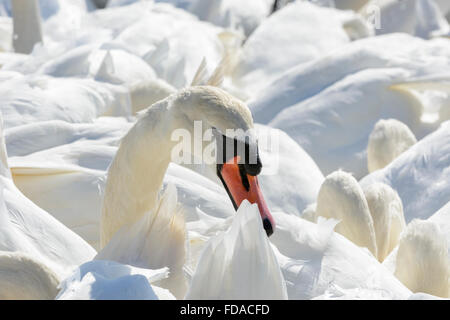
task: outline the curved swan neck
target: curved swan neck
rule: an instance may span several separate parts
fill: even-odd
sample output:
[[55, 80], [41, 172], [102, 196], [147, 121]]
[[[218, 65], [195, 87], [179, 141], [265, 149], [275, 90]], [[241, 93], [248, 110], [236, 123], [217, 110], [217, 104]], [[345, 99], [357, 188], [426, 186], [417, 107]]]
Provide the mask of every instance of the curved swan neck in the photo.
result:
[[37, 0], [12, 0], [13, 22], [13, 45], [15, 52], [27, 54], [31, 53], [35, 44], [42, 41], [42, 31], [40, 13], [39, 5]]
[[147, 212], [155, 207], [166, 170], [171, 160], [172, 149], [179, 142], [171, 140], [175, 129], [187, 130], [191, 138], [197, 139], [195, 132], [195, 121], [202, 121], [202, 138], [203, 131], [213, 126], [224, 132], [229, 128], [246, 130], [252, 127], [253, 123], [250, 112], [244, 104], [224, 91], [217, 88], [206, 86], [198, 86], [185, 89], [149, 107], [123, 139], [115, 157], [109, 169], [103, 203], [101, 227], [102, 231], [101, 242], [103, 247], [120, 227], [135, 222]]
[[112, 236], [121, 226], [133, 223], [156, 206], [159, 192], [162, 186], [164, 176], [170, 161], [171, 151], [173, 143], [171, 140], [172, 116], [166, 100], [153, 106], [140, 118], [123, 139], [115, 157], [108, 171], [108, 177], [106, 185], [102, 211], [102, 232], [101, 241], [102, 247], [110, 240]]

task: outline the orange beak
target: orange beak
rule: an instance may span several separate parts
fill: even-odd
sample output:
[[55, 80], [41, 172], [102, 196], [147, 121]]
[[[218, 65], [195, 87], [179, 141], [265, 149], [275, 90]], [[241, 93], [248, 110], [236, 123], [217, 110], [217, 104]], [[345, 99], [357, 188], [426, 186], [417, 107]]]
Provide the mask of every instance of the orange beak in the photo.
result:
[[264, 228], [268, 236], [272, 234], [275, 228], [275, 221], [270, 213], [259, 186], [257, 176], [253, 176], [245, 173], [238, 164], [241, 157], [237, 156], [224, 163], [220, 173], [222, 181], [236, 209], [239, 207], [243, 200], [247, 199], [252, 204], [257, 203], [263, 223]]

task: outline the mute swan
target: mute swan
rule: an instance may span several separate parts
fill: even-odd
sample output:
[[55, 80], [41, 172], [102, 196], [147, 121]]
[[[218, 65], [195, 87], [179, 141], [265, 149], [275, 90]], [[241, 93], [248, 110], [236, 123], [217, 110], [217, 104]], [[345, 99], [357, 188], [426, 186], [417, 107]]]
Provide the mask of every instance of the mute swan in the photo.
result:
[[[372, 29], [364, 22], [361, 17], [353, 12], [321, 7], [305, 1], [297, 1], [287, 5], [264, 20], [250, 36], [242, 47], [241, 58], [232, 74], [233, 83], [236, 87], [243, 88], [250, 97], [257, 97], [268, 84], [281, 76], [290, 69], [297, 66], [306, 64], [320, 57], [326, 53], [342, 47], [352, 41], [346, 29], [351, 30], [351, 21], [359, 20], [361, 25], [366, 26], [365, 35], [369, 35]], [[293, 43], [292, 38], [300, 40]]]
[[391, 251], [397, 246], [400, 235], [406, 227], [402, 202], [397, 193], [392, 188], [385, 184], [381, 183], [375, 183], [366, 188], [363, 188], [365, 197], [367, 201], [372, 219], [374, 224], [377, 248], [377, 257], [380, 262], [384, 260]]
[[367, 149], [367, 153], [368, 169], [369, 173], [379, 169], [383, 168], [407, 149], [417, 142], [417, 141], [414, 135], [406, 125], [399, 121], [394, 119], [383, 120], [383, 119], [377, 122], [371, 134], [370, 133]]
[[333, 231], [337, 221], [324, 219], [319, 217], [318, 223], [312, 223], [298, 217], [280, 212], [272, 212], [277, 223], [277, 230], [270, 239], [273, 244], [272, 248], [280, 266], [286, 283], [289, 299], [309, 299], [320, 296], [333, 289], [360, 289], [375, 290], [394, 299], [407, 299], [412, 292], [408, 289], [385, 268], [377, 260], [367, 249], [359, 247], [341, 235]]
[[430, 38], [433, 32], [440, 32], [444, 30], [448, 30], [448, 24], [444, 17], [445, 13], [441, 11], [435, 1], [423, 0], [411, 0], [407, 1], [395, 0], [370, 0], [359, 12], [367, 18], [376, 14], [379, 21], [379, 28], [376, 28], [376, 35], [400, 32], [409, 34], [427, 39]]
[[337, 219], [339, 222], [335, 230], [359, 246], [367, 247], [381, 263], [397, 245], [400, 233], [405, 229], [405, 223], [402, 202], [397, 193], [388, 185], [381, 183], [376, 183], [362, 189], [356, 180], [349, 174], [338, 170], [326, 177], [319, 192], [317, 203], [310, 204], [303, 212], [301, 217], [315, 223], [320, 216]]
[[395, 254], [395, 276], [413, 292], [421, 292], [430, 294], [445, 298], [449, 297], [450, 281], [450, 260], [448, 252], [447, 240], [437, 224], [433, 222], [423, 220], [415, 219], [409, 223], [405, 231], [401, 236], [398, 248]]
[[37, 0], [12, 0], [13, 22], [13, 31], [15, 36], [13, 38], [13, 45], [15, 52], [28, 54], [32, 51], [35, 44], [43, 41], [43, 39], [40, 14], [39, 5]]
[[[176, 207], [176, 192], [169, 187], [159, 200], [158, 193], [171, 158], [172, 149], [176, 144], [171, 138], [172, 131], [181, 128], [193, 133], [195, 121], [202, 121], [204, 130], [212, 128], [219, 136], [225, 134], [227, 129], [239, 129], [245, 132], [253, 128], [253, 122], [250, 111], [243, 103], [220, 89], [208, 86], [185, 89], [149, 107], [123, 139], [112, 163], [109, 168], [102, 209], [101, 228], [101, 244], [103, 248], [99, 253], [96, 259], [107, 259], [152, 268], [169, 267], [172, 273], [166, 284], [177, 298], [183, 297], [186, 288], [182, 281], [185, 256], [184, 244], [185, 232], [184, 220]], [[237, 163], [246, 156], [237, 150], [234, 156], [219, 151], [234, 141], [243, 137], [226, 137], [225, 143], [218, 145], [217, 159], [224, 160], [223, 164], [217, 161], [217, 172], [236, 209], [245, 199], [258, 204], [264, 228], [268, 235], [272, 234], [275, 224], [264, 200], [256, 176], [261, 172], [261, 163], [257, 154], [249, 153], [256, 156], [255, 163]], [[245, 144], [248, 152], [257, 146], [254, 137], [250, 136], [250, 140]]]
[[447, 203], [450, 198], [450, 172], [448, 169], [450, 166], [450, 158], [446, 155], [450, 154], [450, 121], [441, 124], [439, 129], [419, 141], [397, 158], [385, 168], [378, 170], [363, 178], [360, 183], [364, 188], [376, 182], [381, 182], [387, 184], [397, 191], [403, 203], [405, 220], [408, 223], [415, 218], [426, 219], [428, 218]]
[[207, 21], [227, 29], [236, 30], [240, 31], [247, 37], [259, 26], [270, 13], [270, 8], [272, 4], [273, 0], [251, 0], [244, 3], [236, 0], [229, 1], [217, 0], [198, 0], [193, 2], [186, 9], [197, 16], [202, 20]]
[[[448, 45], [440, 41], [426, 41], [403, 34], [392, 34], [383, 36], [366, 38], [348, 44], [345, 50], [337, 50], [304, 66], [294, 67], [261, 90], [259, 95], [247, 102], [257, 122], [281, 129], [287, 133], [312, 157], [325, 175], [339, 169], [352, 172], [358, 180], [368, 174], [367, 167], [366, 153], [368, 138], [375, 123], [382, 118], [394, 118], [406, 124], [419, 140], [437, 128], [441, 119], [433, 124], [421, 122], [425, 102], [406, 91], [397, 90], [392, 87], [399, 83], [411, 82], [417, 79], [441, 85], [448, 81], [450, 72], [449, 64], [445, 62], [450, 52]], [[385, 53], [388, 47], [389, 55]], [[328, 76], [323, 77], [324, 71]]]
[[340, 233], [357, 245], [368, 248], [376, 258], [377, 256], [377, 248], [375, 228], [368, 204], [362, 189], [354, 177], [349, 174], [342, 171], [336, 171], [326, 177], [319, 192], [317, 200], [316, 217], [322, 216], [323, 217], [336, 219], [340, 221], [335, 228], [336, 232]]
[[[111, 117], [100, 117], [92, 123], [81, 124], [58, 121], [43, 121], [20, 126], [5, 130], [9, 161], [15, 184], [29, 199], [52, 215], [95, 248], [99, 249], [102, 192], [106, 178], [107, 169], [114, 157], [121, 139], [133, 124], [121, 118]], [[265, 164], [259, 178], [261, 188], [270, 208], [292, 214], [300, 214], [306, 205], [316, 200], [319, 189], [324, 177], [312, 159], [288, 136], [280, 130], [256, 124], [255, 131], [260, 142], [259, 149], [261, 160]], [[226, 218], [233, 215], [233, 207], [222, 184], [215, 171], [206, 166], [188, 165], [189, 170], [173, 163], [169, 167], [164, 179], [164, 185], [171, 183], [176, 185], [179, 200], [183, 206], [189, 232], [193, 230], [190, 225], [203, 224], [199, 217]], [[65, 198], [64, 203], [57, 200]], [[199, 214], [200, 209], [205, 215]], [[303, 163], [300, 168], [297, 163]]]
[[[8, 167], [7, 158], [2, 129], [0, 125], [0, 250], [10, 252], [21, 252], [16, 254], [10, 253], [2, 254], [0, 269], [0, 275], [7, 278], [0, 281], [10, 288], [9, 292], [17, 299], [28, 298], [47, 298], [54, 293], [56, 279], [62, 279], [74, 267], [93, 258], [96, 252], [82, 239], [28, 199], [16, 188], [11, 178], [11, 174]], [[26, 282], [28, 292], [23, 292], [22, 283], [18, 282], [11, 275], [10, 270], [13, 265], [20, 265], [19, 270], [31, 280]], [[16, 296], [23, 293], [25, 296]], [[20, 286], [13, 289], [12, 286]]]
[[0, 96], [1, 110], [3, 114], [5, 128], [10, 128], [19, 125], [48, 120], [64, 120], [68, 122], [91, 122], [96, 118], [102, 115], [107, 116], [131, 116], [131, 110], [128, 90], [121, 86], [117, 86], [88, 79], [62, 78], [56, 78], [47, 76], [33, 75], [27, 76], [13, 73], [16, 75], [8, 77], [8, 81], [1, 81], [0, 86]]
[[132, 83], [129, 88], [132, 108], [133, 115], [140, 111], [163, 99], [176, 92], [176, 89], [166, 82], [160, 79], [153, 79], [155, 80], [150, 80]]
[[449, 257], [450, 255], [450, 201], [440, 209], [428, 219], [427, 220], [435, 223], [439, 225], [441, 231], [446, 237], [449, 250]]
[[57, 288], [60, 281], [54, 272], [39, 261], [27, 255], [20, 252], [8, 252], [0, 251], [0, 300], [50, 300], [55, 298], [58, 292]]

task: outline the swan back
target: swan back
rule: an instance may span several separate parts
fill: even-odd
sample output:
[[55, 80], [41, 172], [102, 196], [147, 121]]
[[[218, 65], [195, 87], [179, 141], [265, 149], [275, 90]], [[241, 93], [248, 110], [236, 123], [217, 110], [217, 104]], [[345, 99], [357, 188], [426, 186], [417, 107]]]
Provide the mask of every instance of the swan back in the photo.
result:
[[39, 261], [25, 254], [17, 252], [8, 252], [0, 251], [0, 300], [46, 300], [53, 299], [57, 296], [59, 280], [56, 274]]
[[380, 262], [384, 260], [391, 251], [397, 246], [401, 232], [405, 229], [406, 225], [403, 210], [402, 202], [396, 191], [395, 191], [389, 186], [383, 183], [375, 183], [364, 189], [364, 193], [367, 201], [374, 224], [376, 238], [378, 258]]
[[381, 119], [375, 125], [374, 129], [370, 135], [367, 149], [368, 169], [371, 172], [385, 167], [406, 150], [417, 142], [416, 138], [406, 124], [394, 119], [385, 120]]
[[328, 218], [333, 218], [340, 221], [334, 230], [343, 235], [356, 244], [362, 247], [366, 247], [377, 257], [377, 250], [374, 224], [369, 209], [367, 202], [362, 189], [354, 177], [348, 173], [341, 171], [335, 171], [326, 177], [320, 189], [317, 201], [316, 217], [321, 216]]
[[400, 238], [396, 260], [395, 275], [406, 286], [413, 292], [421, 292], [443, 297], [449, 297], [449, 278], [450, 266], [446, 238], [441, 232], [438, 225], [433, 222], [416, 219], [409, 223], [405, 231]]

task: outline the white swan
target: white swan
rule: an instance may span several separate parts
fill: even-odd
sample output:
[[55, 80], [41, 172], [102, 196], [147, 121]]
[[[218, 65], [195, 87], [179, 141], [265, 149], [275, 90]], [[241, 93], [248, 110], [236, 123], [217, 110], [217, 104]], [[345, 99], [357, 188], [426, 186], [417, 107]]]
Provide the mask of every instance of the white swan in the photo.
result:
[[[340, 168], [353, 174], [358, 180], [367, 175], [367, 167], [366, 154], [368, 138], [375, 123], [382, 118], [394, 118], [406, 123], [419, 140], [436, 128], [443, 119], [439, 119], [433, 123], [426, 123], [421, 119], [426, 113], [428, 99], [421, 99], [411, 92], [414, 88], [407, 90], [397, 90], [394, 85], [419, 82], [425, 84], [419, 88], [420, 92], [431, 90], [443, 95], [445, 84], [448, 80], [449, 66], [445, 61], [450, 52], [446, 41], [427, 41], [404, 34], [397, 33], [383, 36], [371, 37], [346, 44], [346, 50], [336, 50], [306, 65], [300, 65], [291, 69], [259, 91], [258, 96], [247, 102], [251, 109], [256, 122], [265, 124], [281, 129], [290, 135], [315, 161], [321, 170], [326, 175]], [[400, 186], [396, 185], [394, 189], [398, 190], [401, 198], [405, 200], [399, 190]], [[405, 211], [408, 204], [404, 201]], [[430, 104], [430, 109], [437, 107]], [[321, 77], [325, 72], [327, 77]], [[406, 44], [399, 47], [399, 43]], [[386, 54], [387, 47], [390, 53]]]
[[49, 120], [62, 120], [73, 123], [91, 122], [99, 116], [129, 116], [131, 112], [128, 90], [124, 87], [95, 81], [90, 79], [58, 78], [42, 75], [24, 75], [17, 72], [0, 72], [5, 78], [0, 83], [0, 102], [2, 106], [1, 110], [3, 115], [5, 128], [10, 128], [15, 126]]
[[403, 210], [402, 202], [397, 193], [397, 192], [387, 185], [382, 183], [375, 183], [366, 188], [363, 188], [370, 212], [374, 225], [376, 238], [377, 250], [377, 257], [380, 262], [384, 260], [387, 256], [397, 245], [401, 234], [406, 226]]
[[401, 236], [399, 243], [398, 249], [389, 256], [386, 260], [387, 267], [393, 270], [396, 277], [413, 292], [421, 292], [445, 298], [449, 297], [450, 281], [450, 260], [448, 254], [448, 249], [447, 240], [437, 224], [431, 221], [415, 219], [409, 223], [405, 231]]
[[427, 219], [447, 203], [450, 198], [450, 172], [448, 169], [450, 165], [450, 157], [446, 156], [450, 153], [450, 145], [448, 142], [450, 138], [450, 122], [448, 121], [441, 124], [440, 128], [419, 141], [402, 154], [386, 167], [370, 174], [363, 178], [360, 183], [364, 188], [376, 182], [381, 182], [389, 185], [397, 191], [403, 203], [405, 220], [408, 223], [415, 218]]
[[0, 300], [47, 300], [54, 299], [58, 292], [57, 288], [60, 281], [57, 275], [45, 265], [32, 257], [20, 252], [8, 252], [0, 251]]
[[402, 202], [397, 193], [388, 185], [381, 183], [375, 183], [363, 189], [351, 175], [342, 171], [337, 171], [326, 177], [319, 192], [316, 205], [312, 204], [304, 210], [302, 217], [314, 222], [321, 216], [339, 220], [336, 230], [357, 245], [368, 248], [380, 262], [397, 246], [399, 237], [405, 226]]
[[369, 140], [367, 148], [367, 157], [369, 173], [385, 167], [406, 150], [417, 142], [417, 141], [414, 135], [410, 130], [407, 125], [395, 119], [389, 119], [385, 120], [381, 119], [376, 123], [372, 132], [369, 136]]
[[13, 31], [15, 36], [13, 38], [13, 45], [15, 52], [28, 54], [32, 51], [35, 44], [43, 41], [43, 39], [39, 5], [37, 0], [12, 0], [13, 22]]
[[[42, 299], [55, 298], [55, 284], [76, 266], [93, 258], [96, 252], [82, 239], [28, 199], [17, 189], [12, 180], [7, 161], [7, 156], [2, 129], [0, 125], [0, 250], [8, 253], [3, 253], [0, 263], [0, 284], [0, 296], [18, 299], [38, 298]], [[19, 278], [13, 278], [11, 268], [14, 268], [23, 275]], [[16, 254], [11, 252], [21, 252]], [[7, 288], [7, 292], [2, 291]]]
[[327, 176], [321, 187], [317, 200], [316, 217], [322, 216], [328, 218], [333, 218], [340, 221], [336, 227], [336, 231], [361, 247], [366, 247], [372, 252], [375, 257], [377, 256], [377, 249], [375, 228], [368, 204], [362, 189], [354, 177], [348, 173], [341, 171], [336, 171]]
[[[143, 267], [158, 268], [168, 266], [172, 272], [167, 285], [176, 297], [183, 297], [186, 289], [182, 279], [182, 268], [185, 258], [184, 242], [185, 238], [184, 222], [176, 207], [176, 193], [169, 187], [161, 199], [157, 199], [165, 173], [171, 160], [172, 148], [178, 143], [171, 140], [171, 135], [177, 128], [188, 130], [194, 138], [194, 121], [202, 121], [204, 131], [213, 127], [219, 138], [231, 129], [239, 129], [247, 132], [254, 127], [250, 110], [240, 101], [218, 88], [204, 86], [185, 89], [150, 107], [146, 111], [123, 139], [108, 172], [102, 211], [101, 228], [101, 245], [105, 247], [99, 252], [97, 258], [113, 260]], [[236, 209], [245, 199], [258, 204], [265, 231], [270, 235], [273, 231], [275, 224], [261, 193], [256, 175], [261, 171], [261, 162], [257, 156], [254, 164], [240, 161], [246, 156], [238, 148], [234, 154], [221, 153], [220, 146], [217, 154], [220, 161], [223, 156], [224, 163], [217, 163], [217, 172], [229, 194]], [[255, 137], [250, 134], [246, 149], [249, 152], [257, 147]], [[243, 140], [243, 136], [233, 136], [226, 139], [222, 146], [226, 149], [230, 142]], [[194, 152], [195, 157], [203, 155]]]
[[[347, 290], [375, 290], [392, 299], [406, 299], [411, 295], [411, 291], [407, 288], [386, 269], [377, 260], [367, 249], [359, 247], [341, 235], [332, 231], [337, 221], [323, 219], [319, 217], [318, 223], [313, 223], [297, 217], [278, 212], [273, 212], [277, 225], [277, 230], [269, 240], [274, 244], [273, 248], [286, 283], [289, 299], [309, 299], [320, 296], [330, 291]], [[371, 298], [370, 294], [365, 296], [367, 300]]]

